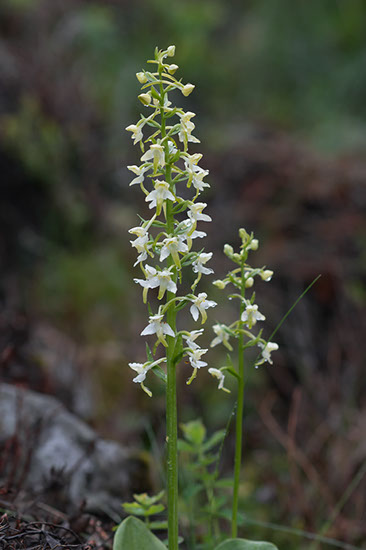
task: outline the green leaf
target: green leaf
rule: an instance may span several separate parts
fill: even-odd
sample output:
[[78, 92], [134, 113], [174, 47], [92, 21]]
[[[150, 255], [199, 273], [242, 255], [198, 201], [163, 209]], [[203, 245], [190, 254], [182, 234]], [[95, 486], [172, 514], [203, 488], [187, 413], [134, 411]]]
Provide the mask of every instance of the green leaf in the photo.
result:
[[244, 539], [240, 539], [236, 538], [237, 539], [230, 539], [225, 541], [218, 546], [215, 550], [279, 550], [276, 546], [271, 543], [260, 541], [252, 541]]
[[203, 453], [209, 450], [221, 442], [224, 438], [226, 433], [225, 430], [219, 430], [214, 433], [202, 446]]
[[144, 549], [155, 550], [167, 550], [165, 545], [149, 530], [143, 522], [136, 518], [129, 516], [120, 524], [115, 534], [113, 545], [113, 550], [140, 550]]
[[181, 424], [181, 428], [187, 441], [195, 445], [201, 445], [205, 438], [206, 434], [206, 430], [201, 420], [199, 419], [187, 423]]

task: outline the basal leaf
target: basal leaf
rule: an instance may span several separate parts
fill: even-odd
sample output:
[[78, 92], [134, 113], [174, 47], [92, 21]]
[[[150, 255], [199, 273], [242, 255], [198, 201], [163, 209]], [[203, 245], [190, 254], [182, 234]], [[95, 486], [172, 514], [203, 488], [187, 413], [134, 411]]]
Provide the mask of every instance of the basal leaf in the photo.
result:
[[230, 539], [223, 542], [214, 550], [279, 550], [276, 546], [271, 543], [266, 542], [262, 541], [252, 541], [244, 539], [240, 539], [236, 538], [237, 539]]
[[145, 549], [152, 550], [167, 550], [166, 546], [148, 529], [144, 523], [135, 517], [129, 516], [120, 524], [115, 534], [113, 545], [113, 550], [141, 550]]

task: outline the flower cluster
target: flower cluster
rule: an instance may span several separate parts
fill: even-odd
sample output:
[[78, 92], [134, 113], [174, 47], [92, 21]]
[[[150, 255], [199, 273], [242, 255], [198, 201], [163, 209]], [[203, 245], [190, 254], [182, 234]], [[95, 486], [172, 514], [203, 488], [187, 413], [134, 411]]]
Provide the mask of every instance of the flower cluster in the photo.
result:
[[[168, 362], [168, 351], [174, 344], [168, 345], [174, 340], [183, 344], [180, 357], [187, 356], [194, 372], [188, 383], [194, 378], [198, 369], [208, 364], [201, 357], [209, 350], [200, 348], [195, 340], [202, 334], [203, 329], [191, 332], [176, 330], [176, 312], [187, 304], [195, 322], [200, 318], [203, 324], [207, 318], [206, 310], [217, 304], [207, 298], [207, 294], [202, 292], [196, 295], [195, 290], [202, 276], [214, 272], [207, 264], [212, 259], [212, 253], [197, 252], [193, 251], [193, 240], [205, 237], [206, 233], [197, 229], [198, 222], [210, 222], [212, 218], [204, 212], [207, 205], [197, 199], [202, 191], [210, 185], [203, 180], [209, 172], [198, 165], [203, 154], [188, 152], [188, 143], [200, 143], [194, 135], [195, 125], [192, 121], [195, 114], [173, 106], [169, 98], [169, 93], [176, 90], [186, 97], [194, 90], [194, 84], [184, 84], [173, 75], [179, 67], [168, 60], [175, 55], [175, 46], [170, 46], [165, 50], [155, 50], [155, 58], [149, 61], [155, 70], [138, 72], [136, 76], [142, 87], [142, 92], [138, 97], [147, 113], [142, 115], [138, 122], [127, 127], [134, 144], [140, 144], [142, 154], [139, 165], [127, 166], [134, 176], [130, 185], [139, 185], [153, 214], [150, 219], [142, 220], [140, 225], [129, 230], [134, 239], [130, 241], [137, 253], [135, 265], [139, 264], [144, 277], [133, 280], [143, 288], [143, 301], [147, 303], [149, 290], [157, 289], [158, 301], [164, 300], [155, 314], [150, 311], [149, 323], [140, 334], [156, 336], [154, 354], [159, 344], [165, 348]], [[145, 392], [151, 392], [142, 384], [149, 370], [162, 374], [160, 364], [165, 358], [155, 360], [152, 353], [145, 364], [130, 363], [130, 367], [139, 373], [133, 380], [140, 383]], [[190, 293], [179, 297], [178, 291], [182, 278], [182, 269], [189, 267], [195, 276]], [[181, 197], [178, 190], [183, 187], [193, 190], [191, 199]]]
[[[225, 255], [239, 266], [228, 273], [224, 280], [217, 280], [212, 283], [220, 289], [224, 289], [231, 284], [239, 291], [230, 295], [229, 299], [236, 298], [240, 300], [240, 318], [229, 326], [220, 323], [213, 325], [213, 330], [216, 336], [211, 343], [211, 348], [221, 343], [230, 351], [234, 350], [230, 342], [230, 338], [241, 338], [243, 342], [241, 353], [247, 348], [257, 345], [261, 350], [255, 362], [255, 368], [267, 361], [272, 364], [271, 352], [278, 350], [277, 343], [267, 341], [262, 338], [262, 330], [256, 335], [251, 331], [258, 322], [264, 321], [265, 317], [258, 309], [258, 305], [254, 303], [255, 299], [255, 292], [249, 300], [245, 295], [246, 291], [254, 285], [255, 277], [259, 277], [264, 281], [269, 282], [273, 275], [272, 271], [265, 268], [252, 268], [247, 262], [249, 251], [254, 251], [258, 249], [259, 244], [252, 234], [248, 234], [245, 229], [240, 229], [239, 233], [242, 243], [240, 247], [240, 252], [236, 253], [231, 245], [225, 244], [224, 249]], [[210, 374], [219, 379], [219, 388], [224, 390], [224, 372], [231, 369], [226, 366], [219, 369], [209, 369]]]

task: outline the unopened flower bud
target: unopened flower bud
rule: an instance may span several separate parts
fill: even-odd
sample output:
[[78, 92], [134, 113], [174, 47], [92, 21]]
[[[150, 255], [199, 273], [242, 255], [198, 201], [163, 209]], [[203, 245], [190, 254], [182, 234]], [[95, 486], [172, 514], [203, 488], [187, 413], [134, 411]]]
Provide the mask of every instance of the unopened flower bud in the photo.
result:
[[261, 272], [260, 275], [263, 281], [269, 282], [271, 279], [273, 275], [273, 271], [269, 270], [265, 270]]
[[230, 257], [234, 254], [234, 250], [232, 246], [228, 244], [225, 244], [224, 247], [224, 254]]
[[189, 96], [195, 87], [193, 84], [188, 83], [181, 89], [182, 93], [185, 97]]
[[252, 277], [248, 277], [250, 278], [246, 279], [245, 284], [245, 288], [250, 288], [252, 287], [254, 283], [254, 279]]
[[135, 74], [138, 80], [141, 84], [145, 84], [146, 83], [148, 79], [144, 72], [139, 72]]
[[251, 243], [250, 244], [249, 248], [254, 251], [258, 250], [259, 245], [259, 241], [256, 239], [252, 239]]
[[234, 253], [232, 256], [232, 260], [235, 262], [240, 263], [242, 259], [241, 254], [237, 253]]
[[177, 70], [179, 68], [178, 65], [174, 64], [172, 64], [168, 66], [167, 69], [170, 74], [174, 74]]
[[216, 280], [211, 283], [217, 287], [217, 288], [221, 289], [225, 289], [226, 285], [224, 281], [220, 280]]
[[175, 45], [172, 45], [168, 47], [167, 52], [167, 56], [172, 57], [175, 55]]
[[143, 93], [138, 96], [139, 100], [145, 105], [149, 105], [151, 102], [151, 95], [148, 93]]

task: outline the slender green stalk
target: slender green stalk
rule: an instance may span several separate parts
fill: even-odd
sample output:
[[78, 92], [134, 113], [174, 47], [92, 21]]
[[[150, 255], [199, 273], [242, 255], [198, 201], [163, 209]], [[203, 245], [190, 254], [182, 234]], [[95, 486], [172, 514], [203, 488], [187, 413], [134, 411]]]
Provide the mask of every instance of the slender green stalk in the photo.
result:
[[[238, 339], [238, 373], [239, 377], [238, 382], [238, 392], [236, 418], [236, 434], [235, 447], [234, 470], [233, 493], [232, 516], [232, 537], [237, 538], [238, 507], [240, 475], [242, 455], [243, 412], [244, 402], [244, 335], [240, 332]], [[242, 262], [241, 271], [241, 294], [244, 298], [245, 289], [244, 268]], [[240, 309], [240, 319], [245, 309], [245, 305], [241, 300]], [[242, 322], [241, 320], [238, 327], [241, 328]]]

